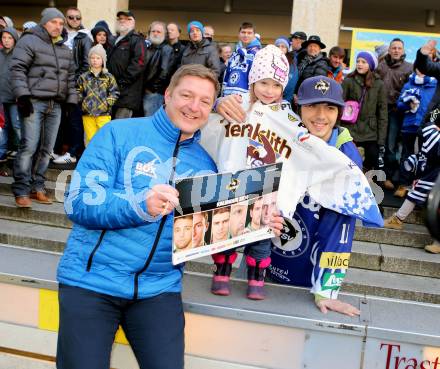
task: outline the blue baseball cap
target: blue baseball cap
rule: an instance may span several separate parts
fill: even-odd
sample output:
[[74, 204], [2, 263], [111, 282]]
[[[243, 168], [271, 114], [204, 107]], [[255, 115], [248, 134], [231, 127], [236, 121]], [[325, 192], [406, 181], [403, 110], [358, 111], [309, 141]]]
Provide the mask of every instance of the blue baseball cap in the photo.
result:
[[343, 98], [343, 90], [339, 83], [332, 79], [324, 76], [316, 76], [305, 79], [300, 86], [298, 93], [298, 105], [304, 105], [320, 103], [330, 103], [342, 107], [346, 106]]

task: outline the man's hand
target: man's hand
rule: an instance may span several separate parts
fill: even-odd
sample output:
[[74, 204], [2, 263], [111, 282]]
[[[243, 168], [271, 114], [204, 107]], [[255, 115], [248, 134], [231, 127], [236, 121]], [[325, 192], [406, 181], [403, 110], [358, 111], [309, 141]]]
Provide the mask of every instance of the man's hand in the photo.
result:
[[279, 211], [274, 211], [271, 216], [269, 223], [269, 227], [271, 228], [275, 235], [275, 236], [279, 237], [281, 234], [281, 230], [283, 229], [284, 225], [284, 218], [281, 216]]
[[169, 214], [173, 211], [175, 207], [179, 205], [179, 194], [176, 189], [169, 185], [164, 184], [160, 184], [154, 186], [147, 194], [146, 198], [147, 210], [150, 215], [154, 217], [160, 215], [164, 216]]
[[242, 99], [241, 95], [229, 95], [220, 99], [216, 109], [219, 114], [229, 121], [234, 121], [240, 123], [245, 122], [246, 118], [246, 113], [241, 105]]
[[326, 314], [329, 310], [333, 311], [353, 317], [360, 315], [360, 310], [353, 306], [349, 304], [336, 299], [322, 299], [316, 302], [316, 304], [322, 313]]
[[17, 108], [20, 114], [23, 118], [26, 118], [30, 116], [34, 111], [32, 103], [30, 99], [30, 96], [20, 96], [17, 100]]
[[422, 46], [420, 50], [422, 54], [426, 55], [430, 55], [432, 52], [436, 47], [437, 42], [434, 40], [429, 40], [426, 44]]

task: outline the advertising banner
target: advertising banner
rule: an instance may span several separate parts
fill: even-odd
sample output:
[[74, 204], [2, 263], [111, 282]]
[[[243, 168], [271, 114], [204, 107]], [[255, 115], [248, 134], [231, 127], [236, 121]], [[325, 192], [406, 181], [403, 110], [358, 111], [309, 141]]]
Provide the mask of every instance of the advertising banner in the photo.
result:
[[350, 59], [350, 70], [354, 69], [357, 54], [361, 51], [374, 51], [376, 46], [384, 45], [388, 46], [392, 39], [399, 38], [403, 40], [405, 48], [406, 61], [413, 63], [416, 57], [417, 50], [429, 40], [433, 39], [437, 41], [438, 45], [440, 45], [440, 34], [433, 33], [411, 32], [395, 30], [365, 29], [363, 28], [353, 28]]

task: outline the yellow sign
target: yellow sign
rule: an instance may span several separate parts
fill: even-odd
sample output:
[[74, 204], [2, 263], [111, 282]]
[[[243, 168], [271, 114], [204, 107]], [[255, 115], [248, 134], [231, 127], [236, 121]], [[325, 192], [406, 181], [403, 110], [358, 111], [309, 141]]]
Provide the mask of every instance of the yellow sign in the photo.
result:
[[371, 29], [359, 28], [353, 28], [352, 37], [350, 59], [350, 69], [354, 69], [356, 61], [355, 58], [360, 51], [375, 51], [376, 46], [384, 45], [388, 46], [391, 41], [395, 38], [403, 39], [406, 56], [405, 60], [412, 63], [415, 59], [417, 50], [429, 40], [432, 39], [436, 40], [440, 45], [440, 34], [433, 33], [413, 32], [394, 30]]
[[347, 269], [349, 265], [350, 253], [339, 253], [327, 252], [323, 252], [321, 255], [319, 266], [322, 268], [337, 269]]

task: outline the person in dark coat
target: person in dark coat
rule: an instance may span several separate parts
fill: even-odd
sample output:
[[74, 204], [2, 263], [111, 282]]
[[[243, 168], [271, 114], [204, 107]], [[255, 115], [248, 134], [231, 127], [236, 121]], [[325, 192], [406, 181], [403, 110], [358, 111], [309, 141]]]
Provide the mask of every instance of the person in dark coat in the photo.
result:
[[172, 47], [173, 51], [173, 59], [170, 72], [170, 76], [172, 76], [180, 65], [183, 54], [185, 48], [185, 44], [180, 41], [181, 29], [177, 23], [172, 22], [167, 24], [168, 43]]
[[173, 50], [166, 40], [166, 24], [162, 22], [156, 21], [149, 26], [148, 40], [151, 44], [146, 50], [146, 69], [144, 75], [144, 93], [143, 102], [144, 116], [151, 116], [158, 110], [163, 103], [165, 90], [168, 86], [171, 75], [171, 68], [173, 61]]
[[114, 46], [109, 55], [109, 59], [107, 63], [107, 67], [109, 71], [115, 78], [121, 93], [120, 96], [113, 109], [113, 118], [127, 118], [132, 117], [133, 113], [140, 110], [142, 105], [143, 85], [143, 75], [145, 68], [145, 42], [142, 36], [134, 31], [135, 25], [135, 21], [134, 14], [128, 10], [126, 11], [121, 11], [117, 13], [117, 38]]
[[352, 100], [360, 103], [360, 110], [357, 121], [353, 124], [343, 124], [340, 125], [348, 129], [356, 145], [363, 148], [365, 152], [365, 158], [363, 162], [363, 166], [366, 170], [375, 169], [383, 169], [383, 160], [379, 161], [379, 153], [383, 154], [385, 150], [388, 120], [387, 119], [387, 108], [386, 93], [383, 81], [374, 72], [378, 65], [378, 61], [375, 52], [363, 51], [356, 56], [356, 68], [342, 83], [344, 101]]
[[428, 107], [427, 111], [430, 112], [436, 106], [440, 105], [440, 62], [434, 62], [430, 57], [435, 50], [436, 46], [436, 41], [430, 40], [417, 51], [417, 55], [414, 64], [414, 68], [416, 68], [422, 73], [430, 77], [434, 77], [437, 81], [437, 86], [433, 97]]
[[188, 24], [187, 28], [190, 40], [190, 41], [183, 53], [181, 65], [190, 64], [201, 64], [211, 69], [219, 77], [221, 72], [219, 55], [216, 46], [210, 43], [207, 39], [203, 38], [204, 28], [200, 22], [196, 21], [193, 21]]
[[93, 39], [94, 46], [98, 44], [98, 43], [102, 45], [106, 51], [108, 57], [114, 44], [115, 38], [112, 34], [106, 22], [102, 20], [97, 22], [91, 32]]
[[[54, 151], [58, 154], [52, 154], [54, 164], [71, 164], [75, 163], [82, 153], [84, 149], [84, 132], [82, 120], [82, 111], [80, 105], [78, 105], [69, 110], [63, 109], [68, 119], [63, 119], [59, 131]], [[72, 51], [75, 68], [75, 80], [78, 81], [80, 75], [88, 71], [89, 67], [88, 55], [93, 43], [89, 30], [85, 29], [82, 24], [82, 16], [80, 10], [76, 7], [69, 7], [66, 12], [66, 22], [65, 27], [69, 36], [65, 43]], [[63, 151], [63, 144], [67, 144], [69, 148], [67, 152], [62, 155], [58, 155]]]
[[[3, 129], [0, 129], [0, 162], [6, 162], [8, 157], [8, 148], [11, 148], [14, 152], [21, 136], [21, 120], [18, 113], [15, 97], [13, 93], [10, 78], [10, 64], [14, 48], [19, 38], [17, 31], [13, 28], [7, 27], [0, 31], [0, 36], [3, 47], [0, 51], [0, 105], [3, 105], [5, 121]], [[9, 138], [15, 138], [12, 140]]]
[[377, 72], [384, 82], [387, 95], [388, 107], [388, 128], [386, 148], [386, 160], [385, 171], [388, 179], [384, 182], [384, 189], [393, 190], [395, 186], [393, 182], [399, 181], [398, 175], [399, 173], [399, 163], [397, 159], [400, 136], [400, 131], [403, 119], [403, 114], [397, 110], [397, 102], [402, 88], [408, 79], [413, 70], [413, 65], [405, 60], [406, 56], [405, 54], [404, 43], [400, 38], [395, 38], [389, 43], [388, 53], [378, 65]]
[[303, 42], [302, 46], [306, 51], [306, 53], [303, 53], [298, 56], [298, 70], [299, 76], [298, 81], [295, 88], [295, 94], [296, 94], [302, 82], [306, 79], [318, 75], [327, 76], [328, 68], [328, 64], [325, 55], [321, 50], [326, 48], [326, 44], [322, 43], [320, 37], [315, 35], [310, 35], [307, 41]]
[[78, 100], [75, 82], [75, 68], [70, 49], [64, 44], [68, 36], [63, 28], [65, 19], [63, 13], [55, 8], [46, 8], [42, 13], [40, 25], [25, 32], [17, 43], [13, 53], [11, 64], [11, 79], [13, 92], [17, 100], [18, 110], [23, 120], [22, 131], [22, 137], [16, 159], [14, 163], [14, 181], [12, 189], [17, 207], [31, 207], [32, 203], [31, 198], [42, 204], [52, 204], [51, 200], [46, 196], [44, 182], [50, 154], [54, 147], [61, 116], [61, 103], [76, 105]]

